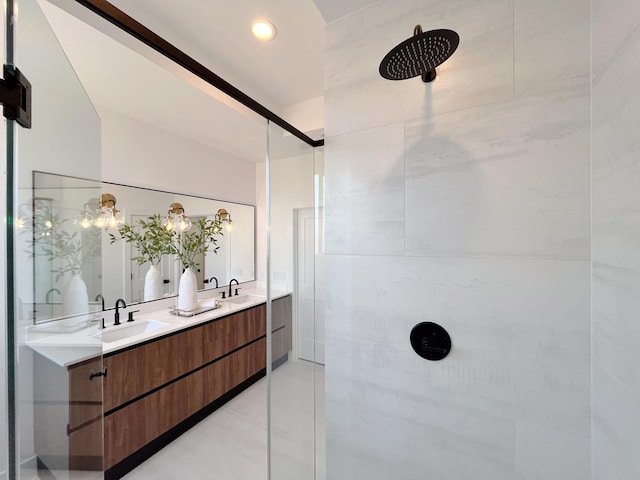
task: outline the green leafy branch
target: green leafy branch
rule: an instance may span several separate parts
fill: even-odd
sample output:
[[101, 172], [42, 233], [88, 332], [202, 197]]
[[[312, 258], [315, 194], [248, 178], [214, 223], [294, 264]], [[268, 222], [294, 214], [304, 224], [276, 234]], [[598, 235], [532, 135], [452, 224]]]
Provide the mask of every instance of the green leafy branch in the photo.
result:
[[132, 244], [138, 249], [139, 255], [131, 259], [140, 265], [149, 262], [155, 265], [161, 261], [163, 255], [175, 255], [177, 260], [181, 262], [184, 268], [194, 268], [200, 265], [195, 259], [200, 255], [209, 252], [218, 253], [217, 236], [223, 235], [222, 221], [215, 219], [200, 218], [194, 224], [189, 232], [180, 232], [173, 230], [169, 230], [163, 225], [161, 216], [156, 214], [145, 220], [138, 220], [136, 227], [128, 225], [121, 226], [118, 231], [119, 235], [110, 234], [111, 243], [122, 240]]
[[162, 259], [163, 255], [169, 254], [173, 254], [172, 243], [172, 233], [166, 230], [162, 223], [160, 215], [156, 214], [145, 220], [141, 219], [137, 221], [137, 226], [125, 224], [118, 229], [119, 237], [109, 232], [110, 242], [112, 244], [119, 240], [123, 240], [135, 246], [139, 254], [132, 258], [139, 266], [149, 262], [153, 265], [157, 265]]
[[96, 229], [80, 230], [75, 226], [69, 224], [70, 218], [62, 218], [60, 214], [51, 214], [48, 209], [44, 208], [36, 212], [33, 224], [26, 223], [25, 233], [29, 231], [33, 234], [26, 251], [34, 257], [42, 255], [48, 257], [51, 263], [51, 272], [56, 274], [55, 281], [59, 281], [66, 273], [79, 274], [89, 259], [98, 257], [101, 252], [101, 231]]
[[184, 233], [174, 232], [173, 252], [178, 258], [185, 268], [197, 268], [199, 265], [196, 259], [199, 255], [209, 252], [217, 253], [219, 247], [217, 244], [217, 236], [223, 236], [222, 221], [200, 217], [189, 232]]

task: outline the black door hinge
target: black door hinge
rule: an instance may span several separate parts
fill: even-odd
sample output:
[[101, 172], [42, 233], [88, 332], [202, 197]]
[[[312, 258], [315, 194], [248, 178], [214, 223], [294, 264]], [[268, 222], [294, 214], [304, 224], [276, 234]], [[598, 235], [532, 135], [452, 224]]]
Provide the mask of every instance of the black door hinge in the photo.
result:
[[4, 64], [3, 69], [3, 74], [4, 78], [0, 80], [0, 101], [3, 105], [3, 115], [10, 120], [16, 120], [23, 128], [31, 129], [31, 85], [24, 75], [20, 72], [18, 68]]

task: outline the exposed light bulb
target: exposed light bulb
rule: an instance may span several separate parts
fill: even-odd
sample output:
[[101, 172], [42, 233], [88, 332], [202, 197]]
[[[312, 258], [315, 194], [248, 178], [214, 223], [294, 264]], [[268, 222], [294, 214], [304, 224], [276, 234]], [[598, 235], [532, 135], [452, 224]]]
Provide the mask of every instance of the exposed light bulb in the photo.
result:
[[89, 218], [88, 214], [85, 213], [83, 217], [80, 222], [80, 226], [84, 229], [87, 229], [91, 227], [93, 223]]
[[191, 229], [192, 224], [191, 220], [187, 217], [181, 216], [180, 220], [178, 224], [178, 228], [181, 232], [185, 232]]

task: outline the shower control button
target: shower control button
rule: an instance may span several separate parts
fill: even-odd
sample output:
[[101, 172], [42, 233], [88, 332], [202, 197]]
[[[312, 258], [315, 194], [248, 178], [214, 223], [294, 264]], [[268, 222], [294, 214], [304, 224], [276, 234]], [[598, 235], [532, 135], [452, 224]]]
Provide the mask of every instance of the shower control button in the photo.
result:
[[422, 322], [413, 327], [410, 336], [410, 341], [413, 349], [419, 356], [428, 360], [436, 361], [445, 358], [449, 353], [452, 346], [450, 337], [447, 331], [439, 325], [432, 322]]

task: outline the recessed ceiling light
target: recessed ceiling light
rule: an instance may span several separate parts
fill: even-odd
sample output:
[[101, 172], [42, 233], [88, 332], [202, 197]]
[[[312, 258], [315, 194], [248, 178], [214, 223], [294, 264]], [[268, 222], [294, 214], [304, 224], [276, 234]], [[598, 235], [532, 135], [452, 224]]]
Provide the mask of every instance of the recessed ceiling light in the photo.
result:
[[266, 20], [262, 19], [252, 21], [252, 32], [255, 37], [263, 41], [267, 41], [271, 40], [275, 38], [277, 33], [276, 28], [272, 23]]

